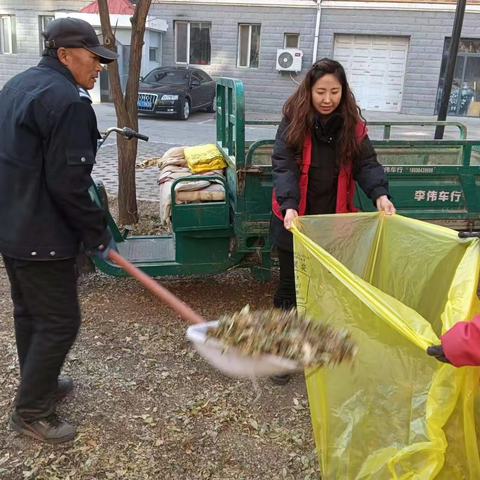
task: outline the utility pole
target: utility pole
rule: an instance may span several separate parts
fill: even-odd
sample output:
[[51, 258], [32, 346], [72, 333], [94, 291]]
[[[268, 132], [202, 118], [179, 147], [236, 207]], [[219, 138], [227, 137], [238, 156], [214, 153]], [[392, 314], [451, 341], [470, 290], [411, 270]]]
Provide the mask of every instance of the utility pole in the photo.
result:
[[[438, 113], [437, 121], [445, 121], [447, 117], [448, 108], [451, 91], [457, 58], [463, 23], [467, 0], [457, 0], [457, 3], [455, 15], [451, 41], [444, 81], [444, 85], [440, 107]], [[437, 126], [435, 132], [435, 139], [443, 139], [445, 126]]]

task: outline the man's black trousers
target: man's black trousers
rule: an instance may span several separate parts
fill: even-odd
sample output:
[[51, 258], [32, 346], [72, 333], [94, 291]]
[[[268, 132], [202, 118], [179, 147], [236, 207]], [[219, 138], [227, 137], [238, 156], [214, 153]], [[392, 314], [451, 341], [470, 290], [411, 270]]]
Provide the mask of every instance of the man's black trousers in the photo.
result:
[[3, 256], [5, 266], [11, 285], [11, 291], [14, 308], [14, 319], [17, 348], [21, 372], [21, 380], [16, 399], [16, 411], [21, 418], [28, 421], [46, 417], [53, 412], [53, 397], [57, 388], [58, 377], [66, 357], [76, 338], [81, 322], [81, 317], [77, 294], [77, 277], [74, 258], [70, 259], [50, 261], [30, 261], [15, 259]]

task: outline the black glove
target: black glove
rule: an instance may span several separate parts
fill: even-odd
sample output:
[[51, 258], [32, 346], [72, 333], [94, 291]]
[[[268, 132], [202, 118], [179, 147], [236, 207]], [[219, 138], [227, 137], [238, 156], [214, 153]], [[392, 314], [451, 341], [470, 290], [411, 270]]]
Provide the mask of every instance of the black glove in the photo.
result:
[[445, 355], [443, 348], [441, 345], [436, 345], [427, 348], [427, 354], [434, 357], [439, 361], [444, 363], [451, 364], [450, 360], [447, 359]]
[[116, 245], [112, 237], [109, 244], [110, 245], [104, 246], [106, 245], [100, 245], [97, 247], [88, 249], [86, 253], [90, 256], [93, 256], [101, 260], [106, 261], [109, 259], [109, 254], [111, 250], [113, 250], [117, 251]]

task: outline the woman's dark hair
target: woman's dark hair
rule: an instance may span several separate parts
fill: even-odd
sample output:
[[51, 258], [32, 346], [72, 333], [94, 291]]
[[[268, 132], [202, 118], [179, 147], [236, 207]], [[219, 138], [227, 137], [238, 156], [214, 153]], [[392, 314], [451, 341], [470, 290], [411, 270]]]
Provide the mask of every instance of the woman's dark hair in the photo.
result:
[[283, 114], [287, 121], [286, 144], [297, 152], [302, 150], [306, 134], [312, 131], [315, 120], [315, 110], [312, 104], [312, 89], [316, 82], [325, 75], [330, 74], [334, 75], [342, 86], [342, 97], [339, 105], [336, 110], [343, 116], [343, 125], [338, 140], [339, 163], [343, 166], [352, 165], [359, 156], [359, 147], [356, 137], [356, 126], [360, 119], [366, 124], [347, 81], [345, 71], [341, 64], [336, 61], [325, 58], [314, 64], [307, 73], [303, 81], [295, 92], [284, 105]]

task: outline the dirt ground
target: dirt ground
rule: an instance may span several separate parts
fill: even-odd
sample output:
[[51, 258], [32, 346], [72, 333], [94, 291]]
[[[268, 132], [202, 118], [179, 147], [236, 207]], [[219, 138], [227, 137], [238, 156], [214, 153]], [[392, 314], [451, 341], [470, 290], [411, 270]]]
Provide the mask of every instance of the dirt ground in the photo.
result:
[[[65, 480], [90, 479], [176, 479], [278, 479], [311, 480], [320, 478], [309, 413], [304, 378], [298, 375], [287, 387], [277, 387], [268, 380], [259, 381], [262, 394], [255, 404], [256, 393], [251, 382], [232, 380], [213, 370], [196, 352], [185, 338], [186, 325], [174, 312], [160, 303], [132, 279], [113, 278], [97, 273], [80, 279], [79, 286], [83, 315], [83, 323], [80, 335], [65, 364], [64, 373], [72, 376], [75, 382], [75, 390], [57, 409], [61, 416], [78, 427], [79, 433], [75, 441], [61, 446], [48, 446], [10, 431], [7, 425], [19, 377], [12, 321], [12, 308], [5, 268], [0, 264], [0, 421], [0, 480], [32, 479]], [[162, 279], [163, 284], [208, 319], [215, 319], [227, 312], [234, 312], [249, 303], [254, 309], [270, 306], [276, 278], [267, 283], [257, 283], [249, 273], [238, 270], [214, 276]], [[145, 219], [141, 229], [155, 228]]]

